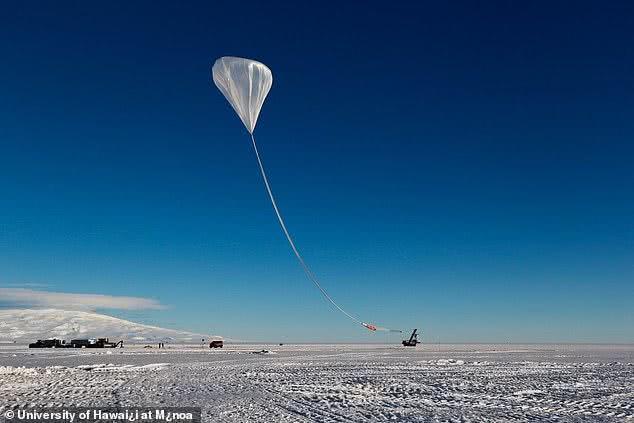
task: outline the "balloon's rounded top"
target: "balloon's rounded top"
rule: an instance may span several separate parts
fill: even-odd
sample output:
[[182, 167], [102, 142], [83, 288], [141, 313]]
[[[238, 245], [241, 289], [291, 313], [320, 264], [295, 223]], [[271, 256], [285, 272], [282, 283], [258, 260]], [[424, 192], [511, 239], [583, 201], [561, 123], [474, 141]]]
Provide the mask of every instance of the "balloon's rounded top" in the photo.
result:
[[264, 101], [272, 85], [272, 74], [269, 68], [262, 63], [254, 60], [236, 57], [226, 56], [217, 59], [212, 67], [212, 77], [215, 84], [229, 102], [238, 115], [249, 132], [253, 133]]
[[214, 67], [220, 64], [226, 65], [237, 64], [241, 64], [260, 67], [264, 69], [269, 73], [271, 73], [270, 69], [263, 63], [256, 60], [244, 58], [233, 56], [225, 56], [218, 58], [215, 62], [213, 67]]

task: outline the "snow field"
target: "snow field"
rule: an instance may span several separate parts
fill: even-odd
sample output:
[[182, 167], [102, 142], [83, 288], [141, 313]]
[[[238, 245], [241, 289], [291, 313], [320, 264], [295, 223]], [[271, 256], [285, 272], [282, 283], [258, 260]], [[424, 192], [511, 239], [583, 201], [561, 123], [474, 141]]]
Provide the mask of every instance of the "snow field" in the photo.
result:
[[[521, 421], [634, 421], [634, 368], [631, 349], [578, 347], [556, 348], [537, 346], [530, 350], [500, 352], [496, 349], [480, 349], [447, 346], [437, 352], [427, 348], [406, 349], [382, 346], [303, 346], [264, 347], [277, 354], [251, 354], [263, 348], [249, 345], [217, 350], [183, 348], [149, 351], [137, 348], [115, 350], [110, 354], [82, 351], [71, 354], [61, 350], [37, 353], [16, 349], [9, 354], [0, 354], [0, 411], [10, 407], [57, 406], [134, 405], [202, 406], [205, 421], [237, 422], [304, 421], [326, 422]], [[28, 363], [27, 367], [4, 364]]]

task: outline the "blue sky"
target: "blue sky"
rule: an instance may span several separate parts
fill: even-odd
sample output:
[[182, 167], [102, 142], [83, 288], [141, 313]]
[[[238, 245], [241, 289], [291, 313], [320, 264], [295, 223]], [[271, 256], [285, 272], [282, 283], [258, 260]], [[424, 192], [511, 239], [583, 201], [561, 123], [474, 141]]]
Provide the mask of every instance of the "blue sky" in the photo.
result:
[[189, 2], [126, 2], [105, 4], [30, 2], [4, 5], [0, 29], [0, 285], [60, 292], [150, 298], [168, 309], [100, 310], [132, 320], [242, 339], [281, 341], [388, 341], [387, 335], [369, 333], [333, 310], [305, 278], [288, 247], [264, 190], [246, 131], [210, 80], [209, 67], [218, 56], [234, 55], [262, 60], [273, 70], [274, 83], [255, 132], [280, 207], [300, 249], [333, 298], [362, 319], [392, 327], [421, 328], [426, 341], [543, 342], [634, 342], [634, 189], [634, 64], [631, 2], [556, 4], [552, 2], [467, 4], [420, 3], [396, 8], [385, 3], [314, 5]]

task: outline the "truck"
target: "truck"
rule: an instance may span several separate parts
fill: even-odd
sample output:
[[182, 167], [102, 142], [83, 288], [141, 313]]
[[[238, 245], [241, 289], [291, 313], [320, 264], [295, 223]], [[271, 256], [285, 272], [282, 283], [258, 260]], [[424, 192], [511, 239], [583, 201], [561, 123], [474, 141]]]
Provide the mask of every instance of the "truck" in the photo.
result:
[[414, 329], [409, 339], [407, 340], [403, 340], [402, 343], [403, 346], [407, 346], [414, 347], [421, 342], [418, 339], [417, 329]]
[[209, 345], [209, 348], [223, 348], [224, 344], [223, 340], [212, 340]]

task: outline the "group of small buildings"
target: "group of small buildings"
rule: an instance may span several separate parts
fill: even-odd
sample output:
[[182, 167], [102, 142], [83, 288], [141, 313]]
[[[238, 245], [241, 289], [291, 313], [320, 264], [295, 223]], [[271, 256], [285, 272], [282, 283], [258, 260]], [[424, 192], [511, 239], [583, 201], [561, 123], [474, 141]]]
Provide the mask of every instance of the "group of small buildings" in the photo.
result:
[[74, 339], [67, 343], [66, 340], [54, 339], [38, 340], [37, 342], [29, 344], [29, 348], [112, 348], [123, 347], [123, 340], [116, 342], [110, 342], [108, 338]]
[[[68, 342], [67, 341], [54, 338], [55, 339], [38, 340], [37, 342], [29, 344], [29, 348], [115, 348], [119, 347], [123, 348], [123, 340], [116, 342], [110, 342], [108, 338], [74, 339]], [[223, 348], [224, 344], [223, 340], [212, 340], [209, 344], [209, 348]], [[165, 348], [165, 343], [161, 342], [158, 344], [160, 348]], [[149, 345], [145, 348], [152, 348]]]

